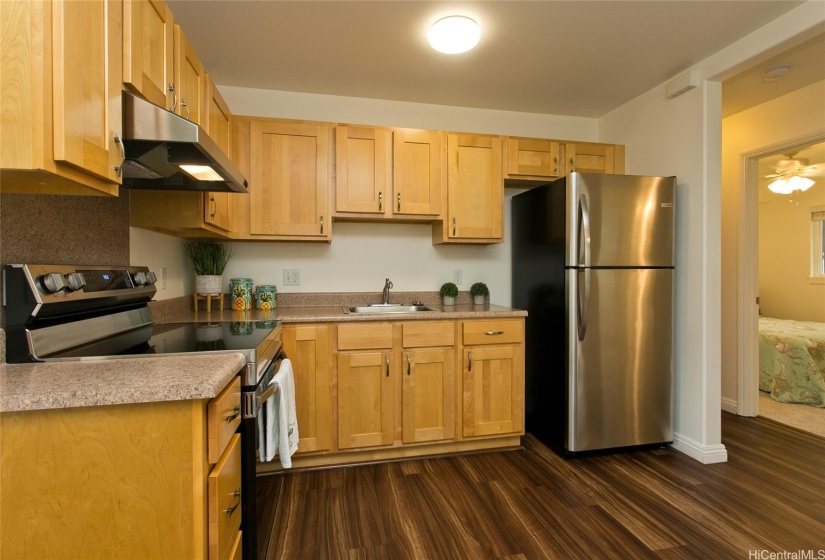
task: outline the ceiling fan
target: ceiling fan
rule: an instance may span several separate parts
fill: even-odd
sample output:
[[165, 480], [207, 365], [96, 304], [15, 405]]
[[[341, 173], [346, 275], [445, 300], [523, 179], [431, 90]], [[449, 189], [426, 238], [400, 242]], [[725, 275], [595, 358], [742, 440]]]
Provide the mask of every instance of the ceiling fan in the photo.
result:
[[784, 154], [785, 158], [776, 163], [776, 173], [766, 175], [765, 178], [770, 179], [776, 179], [767, 186], [771, 191], [780, 194], [790, 194], [795, 190], [805, 191], [813, 185], [815, 181], [809, 178], [811, 176], [821, 176], [825, 170], [825, 162], [809, 165], [809, 160], [804, 158], [795, 158], [797, 151]]

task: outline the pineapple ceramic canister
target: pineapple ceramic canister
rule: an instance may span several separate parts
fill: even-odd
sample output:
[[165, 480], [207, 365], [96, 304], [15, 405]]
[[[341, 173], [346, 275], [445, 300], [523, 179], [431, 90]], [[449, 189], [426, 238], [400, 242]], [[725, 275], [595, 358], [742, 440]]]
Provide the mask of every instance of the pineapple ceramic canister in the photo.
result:
[[277, 296], [277, 289], [275, 285], [259, 285], [255, 288], [257, 308], [263, 310], [270, 310], [275, 308]]
[[247, 278], [232, 278], [230, 282], [230, 289], [232, 308], [234, 311], [251, 310], [252, 289], [253, 283], [251, 279]]

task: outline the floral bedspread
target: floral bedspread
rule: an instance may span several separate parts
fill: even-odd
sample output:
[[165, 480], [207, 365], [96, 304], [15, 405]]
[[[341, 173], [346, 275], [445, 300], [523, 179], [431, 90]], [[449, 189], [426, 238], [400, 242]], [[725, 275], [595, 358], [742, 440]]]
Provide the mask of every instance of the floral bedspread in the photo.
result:
[[759, 386], [761, 390], [768, 392], [774, 400], [789, 403], [801, 403], [825, 408], [825, 323], [784, 320], [762, 317], [759, 320]]

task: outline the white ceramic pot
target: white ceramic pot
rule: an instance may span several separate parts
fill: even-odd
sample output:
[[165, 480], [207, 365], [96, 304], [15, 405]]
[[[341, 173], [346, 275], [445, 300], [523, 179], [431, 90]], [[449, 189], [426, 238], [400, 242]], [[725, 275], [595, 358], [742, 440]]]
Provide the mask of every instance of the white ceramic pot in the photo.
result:
[[484, 305], [486, 302], [486, 296], [484, 295], [473, 295], [473, 304], [476, 305]]
[[222, 287], [223, 283], [221, 275], [196, 275], [195, 280], [195, 290], [198, 295], [219, 295], [222, 291]]
[[448, 305], [450, 306], [455, 305], [455, 297], [453, 296], [442, 296], [443, 298], [443, 305]]

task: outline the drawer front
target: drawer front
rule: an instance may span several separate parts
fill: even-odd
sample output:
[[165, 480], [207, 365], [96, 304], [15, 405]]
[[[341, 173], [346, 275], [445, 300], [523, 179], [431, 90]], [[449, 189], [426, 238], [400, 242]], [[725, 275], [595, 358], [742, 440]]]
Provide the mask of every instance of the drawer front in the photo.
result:
[[216, 397], [208, 403], [207, 422], [208, 442], [207, 451], [209, 464], [216, 464], [230, 440], [237, 430], [240, 424], [241, 384], [239, 377], [235, 377], [233, 381]]
[[493, 320], [467, 321], [463, 322], [463, 345], [479, 345], [523, 343], [524, 339], [524, 324], [523, 319], [497, 319]]
[[402, 326], [402, 343], [404, 348], [432, 347], [441, 346], [453, 346], [455, 342], [455, 326], [453, 321], [448, 322], [418, 322], [404, 323]]
[[392, 325], [385, 323], [376, 324], [372, 323], [369, 324], [351, 324], [338, 326], [338, 350], [377, 349], [391, 348], [393, 344], [392, 338]]
[[234, 434], [226, 450], [208, 477], [209, 555], [210, 560], [224, 560], [230, 557], [230, 553], [240, 528], [241, 518], [241, 498], [240, 494], [241, 480], [241, 453], [240, 434]]

